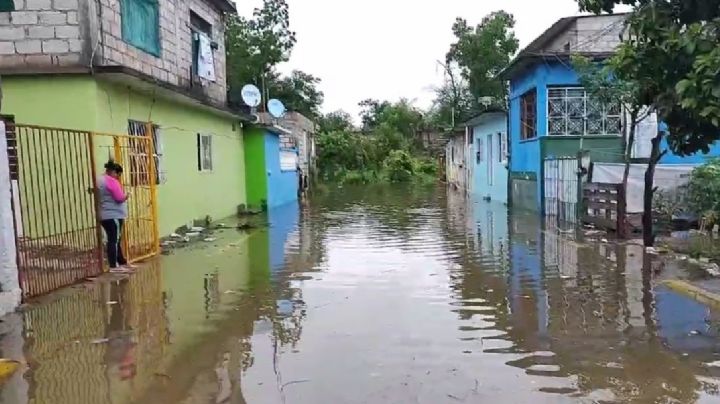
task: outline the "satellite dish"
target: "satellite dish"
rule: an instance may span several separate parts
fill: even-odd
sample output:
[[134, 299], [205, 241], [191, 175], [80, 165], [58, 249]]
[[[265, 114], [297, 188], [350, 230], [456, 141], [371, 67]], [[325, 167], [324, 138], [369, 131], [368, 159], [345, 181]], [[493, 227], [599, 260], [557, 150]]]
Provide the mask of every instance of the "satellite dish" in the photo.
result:
[[274, 99], [270, 99], [267, 104], [268, 112], [275, 118], [280, 118], [284, 116], [286, 109], [284, 105], [280, 100]]
[[259, 89], [255, 86], [251, 84], [247, 84], [242, 88], [241, 92], [241, 96], [244, 103], [250, 107], [254, 108], [261, 104], [261, 94]]

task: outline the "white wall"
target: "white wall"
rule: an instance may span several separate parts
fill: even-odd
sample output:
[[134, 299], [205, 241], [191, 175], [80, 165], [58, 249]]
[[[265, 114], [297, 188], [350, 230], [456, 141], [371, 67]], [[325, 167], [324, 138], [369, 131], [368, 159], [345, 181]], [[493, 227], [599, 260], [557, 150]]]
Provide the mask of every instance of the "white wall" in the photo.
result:
[[0, 285], [3, 287], [0, 291], [0, 316], [13, 311], [20, 304], [21, 292], [19, 286], [16, 254], [15, 237], [11, 204], [9, 165], [7, 151], [7, 143], [4, 123], [0, 121]]

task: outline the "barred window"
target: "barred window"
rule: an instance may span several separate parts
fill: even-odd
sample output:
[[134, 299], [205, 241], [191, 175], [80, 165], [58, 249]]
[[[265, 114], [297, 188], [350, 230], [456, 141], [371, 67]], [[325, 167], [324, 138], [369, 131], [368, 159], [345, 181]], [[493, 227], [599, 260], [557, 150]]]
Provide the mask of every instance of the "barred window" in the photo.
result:
[[[131, 185], [136, 186], [146, 186], [150, 184], [150, 176], [149, 167], [147, 166], [146, 143], [130, 139], [129, 146], [130, 171], [129, 172]], [[160, 129], [157, 125], [152, 125], [153, 149], [153, 157], [155, 161], [155, 183], [160, 184], [165, 182], [165, 173], [163, 170], [163, 151]], [[128, 120], [128, 133], [130, 136], [147, 137], [146, 128], [149, 126], [147, 122]]]
[[553, 136], [617, 135], [621, 135], [621, 110], [619, 102], [604, 104], [592, 98], [583, 87], [555, 87], [548, 89], [548, 135]]

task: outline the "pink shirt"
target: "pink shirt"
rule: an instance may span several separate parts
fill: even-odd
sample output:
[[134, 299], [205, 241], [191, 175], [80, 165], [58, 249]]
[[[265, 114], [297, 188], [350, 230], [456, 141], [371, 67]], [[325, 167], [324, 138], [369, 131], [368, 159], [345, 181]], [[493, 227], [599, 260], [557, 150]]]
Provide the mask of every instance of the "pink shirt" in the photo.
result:
[[126, 197], [121, 184], [117, 179], [108, 175], [104, 175], [105, 182], [105, 186], [107, 190], [115, 201], [119, 203], [124, 202]]

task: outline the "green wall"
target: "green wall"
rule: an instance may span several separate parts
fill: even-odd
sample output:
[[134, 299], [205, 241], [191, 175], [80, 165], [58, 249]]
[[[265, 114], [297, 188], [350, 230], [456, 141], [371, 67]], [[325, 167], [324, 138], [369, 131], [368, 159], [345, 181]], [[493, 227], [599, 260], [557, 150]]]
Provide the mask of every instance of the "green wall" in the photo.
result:
[[[128, 119], [152, 122], [160, 126], [163, 152], [162, 165], [166, 181], [158, 187], [159, 225], [161, 235], [170, 234], [179, 226], [208, 215], [217, 220], [236, 214], [238, 205], [246, 203], [245, 169], [242, 128], [233, 119], [182, 104], [144, 94], [121, 85], [98, 81], [90, 76], [51, 76], [17, 77], [3, 77], [3, 113], [15, 115], [19, 123], [123, 134], [127, 133]], [[197, 160], [197, 133], [213, 135], [213, 172], [199, 172]], [[95, 142], [96, 169], [99, 173], [111, 150], [111, 137], [98, 137]]]
[[[605, 137], [585, 137], [582, 141], [582, 149], [590, 151], [591, 160], [594, 162], [622, 162], [623, 145], [624, 141], [623, 138], [615, 136], [609, 136]], [[541, 147], [542, 153], [541, 163], [545, 158], [552, 157], [577, 157], [578, 151], [581, 149], [580, 144], [581, 140], [580, 137], [546, 137], [540, 137], [542, 143]]]
[[247, 204], [257, 207], [261, 205], [263, 201], [267, 199], [268, 191], [265, 156], [264, 130], [257, 128], [247, 128], [245, 132], [245, 148], [244, 150], [246, 165]]

